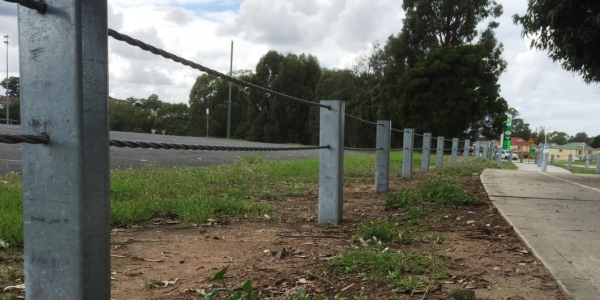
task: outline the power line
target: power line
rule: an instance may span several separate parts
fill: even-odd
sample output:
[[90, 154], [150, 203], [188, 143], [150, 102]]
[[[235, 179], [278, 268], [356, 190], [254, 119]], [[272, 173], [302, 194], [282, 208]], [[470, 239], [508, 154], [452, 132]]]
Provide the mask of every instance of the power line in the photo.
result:
[[319, 106], [324, 108], [331, 109], [331, 107], [326, 105], [291, 96], [260, 86], [247, 82], [225, 74], [188, 60], [163, 50], [150, 45], [126, 35], [120, 33], [112, 29], [108, 29], [108, 35], [116, 39], [117, 40], [125, 42], [133, 46], [139, 47], [141, 49], [174, 61], [184, 65], [201, 71], [213, 76], [235, 83], [239, 85], [274, 94], [285, 98], [291, 100], [311, 105]]

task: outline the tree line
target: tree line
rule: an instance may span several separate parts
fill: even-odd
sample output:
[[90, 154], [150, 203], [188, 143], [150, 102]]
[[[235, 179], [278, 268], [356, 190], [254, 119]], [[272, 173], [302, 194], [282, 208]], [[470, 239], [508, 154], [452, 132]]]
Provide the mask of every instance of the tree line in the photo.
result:
[[[234, 77], [293, 96], [317, 102], [321, 100], [343, 100], [346, 104], [346, 112], [360, 118], [374, 121], [380, 119], [391, 120], [394, 128], [413, 128], [419, 133], [430, 132], [436, 136], [467, 138], [473, 139], [481, 135], [490, 139], [497, 139], [503, 130], [506, 112], [510, 112], [506, 101], [500, 95], [498, 80], [508, 64], [502, 59], [503, 45], [496, 40], [495, 32], [499, 25], [496, 21], [503, 13], [502, 6], [491, 0], [403, 0], [405, 15], [401, 31], [389, 37], [383, 45], [376, 42], [372, 48], [358, 57], [350, 67], [339, 69], [322, 68], [317, 58], [310, 54], [280, 53], [272, 50], [263, 55], [253, 70], [239, 70], [232, 73]], [[144, 99], [128, 98], [129, 106], [110, 101], [110, 130], [148, 132], [152, 129], [165, 129], [169, 134], [184, 135], [225, 137], [227, 130], [227, 102], [229, 90], [229, 82], [203, 74], [197, 78], [190, 92], [188, 103], [172, 104], [161, 102], [156, 94]], [[597, 81], [598, 51], [582, 51], [597, 44], [590, 35], [573, 35], [572, 32], [590, 32], [598, 28], [600, 12], [594, 4], [569, 5], [571, 10], [557, 11], [551, 6], [530, 1], [527, 15], [514, 15], [514, 22], [523, 26], [523, 34], [534, 36], [532, 46], [548, 51], [553, 59], [562, 61], [565, 68], [582, 74], [587, 82]], [[319, 138], [319, 108], [283, 99], [276, 95], [233, 85], [231, 129], [233, 138], [264, 142], [316, 144]], [[375, 136], [373, 126], [346, 117], [346, 142], [348, 146], [373, 147]], [[600, 138], [587, 136], [584, 132], [571, 136], [563, 132], [554, 131], [547, 134], [549, 141], [561, 144], [572, 141], [587, 142], [593, 146], [600, 146]], [[513, 135], [541, 142], [546, 136], [544, 128], [532, 130], [523, 119], [515, 118]], [[568, 28], [547, 15], [559, 13], [572, 23]], [[583, 25], [576, 22], [583, 14], [589, 24]], [[392, 139], [397, 147], [402, 138], [397, 137]], [[560, 33], [563, 38], [559, 39], [552, 32]], [[566, 5], [564, 0], [551, 0]], [[580, 58], [577, 53], [588, 53]]]

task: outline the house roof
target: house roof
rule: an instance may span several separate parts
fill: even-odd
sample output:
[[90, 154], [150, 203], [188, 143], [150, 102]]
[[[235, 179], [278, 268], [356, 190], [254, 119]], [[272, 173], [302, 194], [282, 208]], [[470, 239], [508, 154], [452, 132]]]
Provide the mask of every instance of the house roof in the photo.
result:
[[[583, 148], [582, 145], [584, 143], [574, 142], [573, 143], [569, 143], [564, 145], [558, 145], [550, 147], [552, 149], [574, 150], [580, 150]], [[594, 151], [597, 150], [591, 147], [586, 144], [585, 147], [585, 151]]]
[[[511, 146], [530, 146], [528, 142], [523, 139], [519, 137], [514, 137], [512, 138], [511, 139]], [[500, 145], [501, 141], [496, 141], [497, 144]]]
[[515, 137], [511, 138], [511, 145], [518, 146], [529, 146], [529, 143], [523, 139], [519, 137]]

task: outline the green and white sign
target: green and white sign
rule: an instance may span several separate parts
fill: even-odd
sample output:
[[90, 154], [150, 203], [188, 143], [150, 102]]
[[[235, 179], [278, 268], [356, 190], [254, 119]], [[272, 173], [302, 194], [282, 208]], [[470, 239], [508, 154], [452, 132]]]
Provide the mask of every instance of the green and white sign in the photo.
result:
[[512, 116], [507, 116], [506, 125], [505, 131], [504, 132], [503, 149], [508, 150], [510, 150], [511, 145], [511, 141], [512, 125]]

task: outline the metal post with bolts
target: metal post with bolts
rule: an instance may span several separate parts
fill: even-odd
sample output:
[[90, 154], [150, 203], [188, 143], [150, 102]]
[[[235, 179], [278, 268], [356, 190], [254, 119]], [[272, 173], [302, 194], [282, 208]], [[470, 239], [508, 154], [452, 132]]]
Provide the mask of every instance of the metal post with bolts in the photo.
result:
[[430, 158], [431, 152], [431, 138], [432, 134], [430, 133], [424, 133], [423, 136], [423, 147], [422, 151], [421, 170], [422, 172], [426, 172], [429, 171]]
[[467, 139], [466, 141], [465, 139], [464, 150], [463, 156], [465, 161], [468, 160], [469, 156], [470, 145], [470, 141]]
[[542, 166], [542, 162], [544, 158], [543, 149], [544, 149], [543, 144], [540, 143], [538, 149], [539, 149], [539, 153], [535, 156], [539, 156], [538, 163], [537, 161], [537, 166], [540, 167]]
[[541, 166], [541, 170], [542, 172], [546, 172], [547, 170], [548, 161], [549, 149], [548, 145], [544, 145], [543, 150]]
[[457, 163], [457, 158], [459, 143], [459, 139], [457, 138], [453, 138], [452, 141], [451, 160], [451, 164], [453, 165]]
[[331, 223], [338, 224], [342, 219], [343, 197], [343, 182], [344, 140], [345, 102], [337, 100], [323, 100], [319, 103], [330, 107], [320, 107], [320, 146], [329, 146], [329, 149], [319, 149], [319, 187], [318, 224]]
[[380, 120], [377, 122], [376, 143], [376, 157], [375, 180], [375, 192], [387, 192], [389, 189], [389, 174], [391, 131], [391, 121], [387, 120]]
[[502, 155], [501, 148], [498, 147], [496, 152], [497, 156], [496, 158], [497, 162], [497, 167], [500, 168], [501, 168], [502, 164]]
[[410, 128], [404, 128], [403, 144], [403, 148], [402, 169], [402, 177], [408, 179], [412, 178], [413, 157], [414, 137], [414, 129]]
[[111, 299], [109, 170], [108, 73], [107, 0], [83, 0], [78, 1], [51, 1], [48, 13], [42, 14], [20, 5], [18, 9], [19, 46], [21, 83], [20, 88], [22, 118], [21, 133], [36, 135], [48, 133], [50, 141], [48, 145], [23, 144], [22, 150], [23, 209], [25, 282], [28, 299]]
[[487, 160], [489, 156], [489, 144], [488, 142], [484, 142], [483, 145], [483, 159]]
[[436, 161], [436, 169], [441, 169], [442, 167], [443, 159], [444, 141], [444, 137], [441, 137], [441, 136], [437, 138]]
[[573, 157], [572, 153], [571, 155], [570, 153], [568, 156], [568, 168], [570, 169], [572, 165]]
[[585, 168], [588, 169], [589, 169], [590, 161], [590, 157], [589, 152], [586, 156]]

